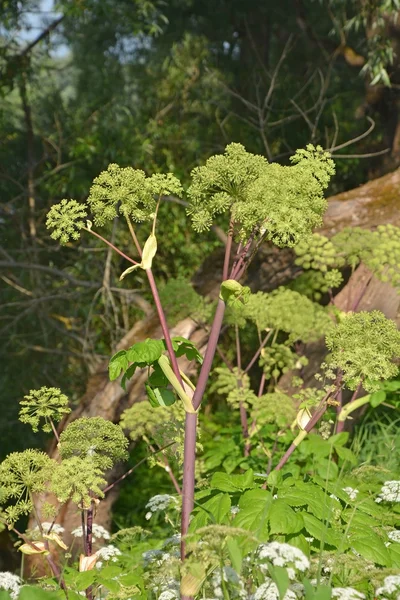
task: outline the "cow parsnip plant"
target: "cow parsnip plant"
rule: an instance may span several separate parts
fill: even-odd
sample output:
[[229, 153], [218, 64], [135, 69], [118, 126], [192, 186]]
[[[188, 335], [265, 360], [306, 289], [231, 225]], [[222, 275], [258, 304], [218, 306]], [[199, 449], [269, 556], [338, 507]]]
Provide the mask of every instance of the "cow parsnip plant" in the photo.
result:
[[[311, 231], [321, 224], [326, 204], [323, 194], [335, 169], [329, 154], [310, 145], [293, 155], [290, 167], [267, 163], [265, 158], [248, 153], [240, 144], [230, 144], [223, 155], [212, 156], [204, 166], [195, 168], [187, 191], [189, 216], [196, 232], [208, 230], [224, 213], [229, 223], [220, 292], [216, 306], [204, 303], [177, 281], [171, 288], [177, 296], [173, 319], [183, 310], [204, 325], [214, 309], [204, 358], [190, 340], [171, 336], [162, 301], [151, 267], [163, 242], [156, 236], [159, 207], [167, 195], [183, 196], [182, 185], [173, 174], [147, 176], [143, 171], [112, 164], [94, 180], [86, 203], [64, 200], [50, 210], [47, 221], [52, 237], [67, 245], [86, 233], [100, 239], [131, 264], [120, 276], [134, 278], [137, 268], [145, 271], [163, 332], [163, 339], [141, 341], [116, 353], [109, 362], [109, 377], [127, 388], [138, 369], [147, 372], [146, 399], [125, 410], [119, 425], [97, 417], [75, 419], [59, 434], [55, 425], [70, 411], [65, 396], [54, 387], [31, 391], [21, 403], [20, 419], [36, 430], [52, 431], [58, 444], [60, 462], [34, 450], [11, 454], [0, 466], [0, 519], [22, 540], [21, 553], [43, 555], [54, 576], [43, 583], [53, 591], [35, 589], [36, 598], [79, 598], [82, 592], [90, 599], [158, 598], [162, 600], [193, 598], [293, 599], [366, 598], [396, 589], [395, 572], [400, 566], [396, 503], [400, 497], [396, 473], [382, 472], [370, 479], [356, 466], [357, 458], [348, 445], [349, 435], [341, 430], [356, 408], [383, 402], [377, 387], [398, 372], [396, 361], [400, 353], [400, 335], [394, 324], [378, 312], [345, 315], [335, 308], [334, 290], [342, 284], [341, 267], [364, 263], [377, 276], [397, 283], [398, 229], [381, 226], [376, 232], [346, 231], [330, 240]], [[115, 544], [98, 545], [110, 535], [95, 524], [96, 506], [116, 482], [107, 485], [107, 471], [127, 457], [128, 440], [123, 431], [135, 442], [141, 440], [147, 445], [151, 464], [161, 466], [170, 477], [173, 494], [154, 494], [145, 507], [149, 528], [134, 527], [116, 533]], [[288, 288], [254, 294], [239, 282], [263, 241], [296, 248], [297, 262], [311, 283], [304, 293]], [[82, 521], [72, 534], [81, 537], [82, 547], [78, 568], [70, 562], [71, 549], [65, 544], [57, 518], [65, 504], [74, 503]], [[317, 376], [316, 386], [307, 387], [302, 378], [307, 362], [306, 346], [325, 336], [330, 353]], [[96, 230], [116, 218], [124, 219], [133, 240], [134, 258], [111, 243]], [[222, 425], [200, 411], [207, 387], [209, 396], [227, 403]], [[24, 534], [17, 529], [18, 518], [32, 512], [38, 528]], [[182, 372], [177, 360], [182, 356], [199, 367], [198, 381]], [[15, 592], [18, 582], [0, 578], [0, 587], [21, 595], [33, 593], [29, 586]], [[234, 341], [234, 349], [217, 348], [222, 327]], [[134, 226], [149, 227], [148, 239], [141, 248]], [[312, 301], [327, 290], [331, 298], [326, 309]], [[54, 494], [55, 504], [38, 503], [36, 493]], [[210, 373], [216, 350], [223, 364]], [[166, 534], [161, 539], [147, 531], [155, 526]], [[345, 406], [341, 397], [347, 388], [354, 394]], [[246, 341], [258, 340], [249, 357]], [[202, 435], [200, 444], [197, 428], [200, 414]], [[136, 470], [134, 465], [119, 481]]]

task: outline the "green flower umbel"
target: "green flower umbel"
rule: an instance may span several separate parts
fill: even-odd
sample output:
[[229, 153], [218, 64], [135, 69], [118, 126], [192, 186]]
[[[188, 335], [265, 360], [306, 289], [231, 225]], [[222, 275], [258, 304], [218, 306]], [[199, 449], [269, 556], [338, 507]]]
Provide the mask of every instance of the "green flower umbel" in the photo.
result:
[[66, 245], [70, 239], [77, 240], [80, 236], [80, 231], [85, 225], [85, 219], [87, 215], [86, 206], [74, 200], [69, 200], [63, 199], [60, 203], [53, 206], [48, 213], [47, 218], [46, 225], [48, 229], [52, 229], [51, 237], [56, 240], [60, 238], [60, 244]]
[[349, 314], [333, 329], [326, 335], [326, 344], [331, 352], [329, 366], [341, 369], [343, 373], [343, 379], [349, 389], [355, 390], [359, 382], [363, 381], [363, 387], [368, 391], [375, 391], [379, 386], [379, 381], [397, 376], [398, 368], [392, 361], [400, 356], [400, 334], [395, 323], [378, 311]]
[[26, 423], [31, 425], [34, 432], [38, 431], [40, 420], [44, 420], [42, 427], [42, 431], [49, 432], [52, 430], [51, 421], [59, 422], [65, 414], [71, 413], [71, 409], [68, 406], [68, 398], [57, 388], [49, 388], [44, 386], [38, 390], [31, 390], [29, 394], [20, 402], [21, 408], [19, 415], [19, 419], [22, 423]]

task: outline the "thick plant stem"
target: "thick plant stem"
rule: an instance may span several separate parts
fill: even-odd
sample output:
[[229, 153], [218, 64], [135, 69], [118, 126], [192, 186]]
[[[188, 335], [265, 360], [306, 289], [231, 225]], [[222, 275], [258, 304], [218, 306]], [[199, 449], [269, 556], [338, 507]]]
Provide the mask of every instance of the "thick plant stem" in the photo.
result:
[[224, 280], [228, 279], [229, 267], [230, 258], [232, 245], [233, 231], [233, 222], [231, 221], [230, 223], [225, 253], [223, 271], [223, 280]]
[[349, 413], [354, 411], [358, 406], [353, 407], [355, 401], [360, 392], [362, 386], [363, 380], [361, 379], [358, 384], [348, 404], [343, 407], [341, 405], [341, 409], [339, 413], [338, 418], [336, 429], [336, 433], [340, 433], [344, 431], [345, 423], [347, 417]]
[[[193, 508], [194, 502], [194, 482], [196, 444], [197, 415], [187, 413], [185, 423], [184, 463], [182, 495], [182, 521], [181, 532], [182, 536], [181, 549], [181, 557], [183, 561], [186, 555], [185, 548], [185, 539], [188, 529], [190, 514]], [[201, 404], [208, 380], [218, 341], [225, 310], [225, 304], [223, 300], [219, 299], [213, 323], [211, 329], [208, 343], [198, 381], [193, 397], [193, 406], [196, 410]], [[188, 596], [182, 596], [183, 600], [189, 598]]]

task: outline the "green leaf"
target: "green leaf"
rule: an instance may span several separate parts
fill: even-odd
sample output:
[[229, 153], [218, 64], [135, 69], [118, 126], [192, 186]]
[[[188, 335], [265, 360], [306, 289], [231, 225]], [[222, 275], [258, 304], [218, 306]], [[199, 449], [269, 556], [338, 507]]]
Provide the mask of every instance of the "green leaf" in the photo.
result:
[[304, 526], [304, 523], [301, 514], [297, 513], [287, 504], [282, 500], [278, 499], [273, 501], [269, 512], [270, 534], [287, 534], [300, 532]]
[[135, 364], [130, 365], [124, 374], [121, 380], [121, 386], [126, 392], [126, 381], [130, 379], [134, 374], [136, 370], [137, 366], [136, 362]]
[[148, 379], [148, 383], [150, 384], [152, 388], [161, 387], [167, 387], [169, 384], [168, 378], [165, 375], [157, 361], [153, 365], [153, 371]]
[[269, 491], [260, 489], [254, 489], [246, 492], [242, 495], [239, 501], [239, 505], [240, 511], [235, 517], [233, 522], [235, 527], [243, 528], [256, 534], [261, 541], [268, 539], [268, 513], [272, 500], [272, 495]]
[[390, 554], [383, 541], [376, 533], [371, 530], [369, 530], [367, 535], [361, 536], [356, 538], [351, 536], [350, 542], [352, 549], [359, 553], [364, 558], [382, 566], [389, 567], [391, 566], [391, 559]]
[[7, 591], [1, 590], [0, 593], [0, 600], [11, 600], [11, 597]]
[[331, 436], [328, 441], [332, 447], [333, 446], [336, 449], [345, 445], [348, 441], [349, 437], [349, 433], [347, 432], [342, 432]]
[[75, 573], [74, 580], [74, 585], [78, 591], [82, 591], [88, 588], [94, 582], [96, 575], [96, 570], [91, 570]]
[[166, 388], [153, 388], [146, 383], [145, 386], [146, 392], [151, 405], [154, 407], [162, 406], [164, 407], [173, 405], [176, 401], [175, 394], [170, 390]]
[[391, 544], [388, 548], [388, 549], [392, 563], [392, 567], [398, 569], [400, 569], [400, 544], [396, 543], [391, 543]]
[[230, 559], [233, 567], [235, 571], [239, 574], [241, 573], [242, 563], [243, 556], [238, 542], [235, 538], [227, 537], [226, 543]]
[[311, 583], [308, 579], [304, 579], [303, 583], [305, 591], [305, 600], [331, 600], [332, 594], [332, 590], [330, 586], [320, 585], [319, 584], [315, 590]]
[[60, 600], [60, 594], [56, 592], [52, 591], [46, 591], [38, 587], [34, 586], [25, 586], [25, 585], [21, 587], [19, 595], [17, 600]]
[[190, 532], [194, 532], [199, 528], [203, 527], [210, 522], [220, 524], [224, 521], [227, 514], [229, 513], [231, 505], [231, 501], [228, 494], [219, 493], [201, 505], [195, 505], [198, 511], [192, 519], [189, 528]]
[[238, 492], [254, 487], [254, 476], [253, 472], [250, 468], [247, 472], [242, 475], [229, 475], [226, 473], [222, 473], [218, 472], [213, 474], [210, 484], [211, 488], [215, 488], [227, 492]]
[[340, 458], [344, 461], [350, 462], [348, 463], [354, 465], [357, 463], [357, 458], [353, 452], [348, 448], [343, 447], [338, 445], [335, 449], [339, 457]]
[[189, 361], [196, 360], [199, 364], [203, 364], [203, 358], [197, 349], [193, 342], [181, 336], [177, 336], [172, 338], [172, 345], [177, 357], [185, 355]]
[[279, 593], [279, 598], [283, 599], [289, 587], [289, 582], [290, 584], [288, 573], [286, 568], [278, 566], [269, 565], [268, 569], [271, 577], [278, 589]]
[[128, 362], [137, 363], [141, 368], [147, 365], [151, 365], [160, 358], [164, 351], [164, 345], [162, 340], [145, 339], [145, 341], [139, 342], [130, 347], [127, 352]]
[[374, 392], [370, 395], [370, 405], [375, 408], [385, 401], [386, 397], [386, 395], [385, 391], [381, 390]]
[[108, 368], [109, 370], [109, 374], [110, 382], [118, 378], [121, 372], [126, 370], [129, 363], [126, 350], [121, 350], [112, 356], [110, 360]]
[[328, 526], [318, 519], [312, 515], [308, 513], [303, 513], [304, 526], [307, 532], [313, 537], [320, 541], [335, 547], [339, 545], [340, 541], [340, 537], [335, 534]]

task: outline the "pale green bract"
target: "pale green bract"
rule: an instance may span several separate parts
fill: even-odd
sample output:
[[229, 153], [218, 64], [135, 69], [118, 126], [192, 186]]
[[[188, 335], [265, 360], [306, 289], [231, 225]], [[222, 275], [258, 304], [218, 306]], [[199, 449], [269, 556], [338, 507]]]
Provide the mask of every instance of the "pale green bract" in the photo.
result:
[[31, 425], [34, 432], [38, 432], [40, 419], [45, 419], [41, 429], [46, 432], [52, 432], [51, 420], [58, 422], [62, 419], [64, 415], [70, 413], [71, 409], [68, 406], [68, 397], [58, 388], [44, 386], [38, 390], [30, 390], [29, 394], [23, 397], [25, 399], [20, 401], [21, 409], [19, 413], [19, 419], [22, 423], [26, 423]]
[[243, 242], [258, 232], [280, 246], [294, 246], [302, 237], [310, 235], [312, 229], [322, 223], [322, 215], [328, 205], [322, 194], [334, 172], [334, 164], [329, 155], [320, 148], [308, 144], [307, 149], [298, 151], [291, 159], [292, 167], [268, 163], [265, 158], [248, 153], [241, 144], [231, 144], [226, 147], [225, 154], [209, 158], [204, 166], [195, 168], [192, 172], [192, 183], [188, 190], [190, 202], [188, 213], [191, 217], [194, 230], [201, 232], [209, 229], [216, 215], [229, 210], [239, 237]]
[[94, 180], [87, 200], [94, 218], [94, 223], [99, 226], [103, 226], [107, 221], [112, 220], [120, 213], [136, 222], [148, 221], [154, 218], [158, 197], [165, 195], [172, 195], [181, 196], [183, 191], [179, 180], [171, 174], [156, 174], [148, 178], [144, 171], [128, 167], [121, 167], [117, 164], [111, 163], [107, 170], [102, 172]]
[[326, 335], [326, 344], [331, 353], [329, 360], [329, 367], [341, 369], [343, 373], [343, 380], [349, 389], [355, 390], [360, 380], [365, 390], [374, 391], [379, 388], [379, 381], [395, 377], [398, 372], [398, 368], [393, 361], [400, 356], [400, 334], [395, 323], [387, 318], [379, 311], [371, 311], [345, 315], [340, 323]]
[[120, 426], [115, 424], [100, 417], [82, 417], [70, 423], [66, 429], [60, 434], [59, 449], [60, 455], [63, 460], [76, 456], [81, 458], [90, 457], [94, 465], [104, 470], [111, 468], [118, 460], [126, 460], [128, 456], [127, 450], [128, 442]]
[[87, 216], [87, 209], [85, 205], [81, 204], [74, 200], [69, 200], [63, 199], [60, 203], [53, 206], [47, 214], [46, 227], [53, 230], [51, 234], [52, 239], [60, 239], [60, 243], [63, 245], [67, 244], [70, 239], [75, 240], [79, 239], [80, 235], [80, 230], [86, 225], [84, 220]]

